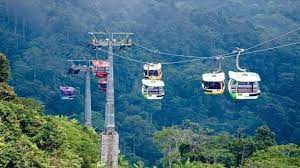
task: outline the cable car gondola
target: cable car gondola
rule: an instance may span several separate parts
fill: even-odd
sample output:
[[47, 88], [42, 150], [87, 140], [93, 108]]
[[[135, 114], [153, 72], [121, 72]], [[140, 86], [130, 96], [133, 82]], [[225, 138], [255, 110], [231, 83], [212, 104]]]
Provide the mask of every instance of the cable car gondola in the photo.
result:
[[100, 90], [101, 91], [105, 93], [107, 90], [107, 80], [105, 79], [100, 79], [98, 83], [98, 86]]
[[160, 63], [154, 64], [156, 63], [148, 63], [144, 65], [144, 77], [147, 79], [156, 80], [160, 80], [162, 77], [162, 70], [161, 72], [162, 65]]
[[221, 66], [221, 57], [217, 57], [216, 60], [218, 60], [219, 64], [219, 68], [218, 70], [211, 73], [206, 73], [202, 75], [202, 88], [205, 94], [209, 94], [214, 95], [223, 94], [225, 90], [225, 73], [223, 72], [221, 72], [222, 67]]
[[145, 98], [150, 100], [154, 100], [163, 99], [164, 95], [165, 95], [164, 91], [164, 87], [165, 85], [163, 81], [159, 80], [155, 80], [143, 79], [142, 82], [142, 93]]
[[229, 77], [230, 79], [228, 85], [228, 90], [231, 96], [234, 100], [243, 99], [257, 99], [261, 92], [260, 89], [259, 83], [261, 80], [260, 76], [256, 73], [252, 72], [246, 72], [246, 69], [244, 69], [240, 68], [239, 63], [239, 58], [240, 54], [245, 51], [242, 49], [237, 49], [236, 65], [237, 69], [241, 72], [237, 72], [229, 71]]
[[76, 65], [71, 65], [69, 69], [68, 70], [68, 74], [79, 74], [80, 70], [81, 69], [75, 66]]
[[93, 60], [92, 63], [94, 65], [94, 69], [96, 77], [99, 78], [107, 78], [107, 76], [109, 73], [108, 74], [108, 69], [110, 66], [109, 62], [100, 60]]
[[259, 81], [261, 80], [259, 75], [257, 73], [249, 72], [237, 72], [229, 71], [229, 77], [230, 79], [228, 85], [228, 89], [230, 94], [233, 99], [257, 99], [260, 94]]
[[223, 94], [225, 89], [225, 76], [224, 72], [220, 72], [222, 73], [207, 73], [202, 75], [202, 80], [203, 80], [202, 84], [202, 88], [205, 94], [210, 94], [214, 95]]
[[64, 86], [60, 86], [60, 95], [62, 100], [73, 100], [75, 96], [75, 88], [73, 87]]

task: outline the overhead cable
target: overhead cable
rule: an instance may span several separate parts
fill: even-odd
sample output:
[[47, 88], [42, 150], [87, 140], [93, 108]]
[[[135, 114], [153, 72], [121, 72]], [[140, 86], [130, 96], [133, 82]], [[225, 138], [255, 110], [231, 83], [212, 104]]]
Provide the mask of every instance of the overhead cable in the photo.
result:
[[283, 34], [275, 37], [271, 39], [266, 41], [253, 46], [246, 49], [244, 50], [246, 51], [250, 50], [254, 48], [258, 47], [273, 41], [288, 35], [297, 31], [300, 30], [300, 27], [299, 27], [295, 29], [294, 29]]
[[[199, 58], [204, 58], [199, 56], [193, 55], [175, 54], [173, 53], [163, 52], [159, 50], [154, 50], [144, 46], [136, 42], [133, 42], [135, 45], [149, 52], [160, 55], [164, 55], [171, 56], [187, 58], [194, 58], [198, 59]], [[275, 37], [271, 39], [255, 45], [244, 50], [246, 51], [250, 50], [254, 48], [258, 47], [273, 41], [283, 37], [300, 30], [300, 27], [297, 28], [280, 35]], [[224, 53], [226, 54], [215, 55], [218, 56], [230, 56], [233, 54], [231, 53]], [[211, 56], [214, 57], [216, 56]]]
[[[290, 43], [278, 46], [268, 48], [254, 51], [250, 52], [241, 53], [241, 55], [245, 55], [257, 53], [267, 51], [276, 49], [290, 46], [300, 44], [300, 42], [293, 42], [295, 43]], [[203, 60], [211, 59], [215, 59], [218, 57], [216, 56], [212, 56], [210, 57], [200, 57], [196, 59], [186, 60], [180, 61], [168, 62], [164, 62], [160, 64], [167, 65], [178, 64], [192, 62]], [[114, 55], [117, 57], [118, 57], [131, 61], [144, 64], [149, 62], [147, 62], [143, 61], [127, 57], [119, 55], [120, 54], [111, 53]], [[225, 58], [235, 57], [236, 55], [235, 53], [231, 53], [231, 55], [223, 56]], [[104, 52], [109, 53], [109, 52], [100, 48], [99, 49], [99, 50]]]

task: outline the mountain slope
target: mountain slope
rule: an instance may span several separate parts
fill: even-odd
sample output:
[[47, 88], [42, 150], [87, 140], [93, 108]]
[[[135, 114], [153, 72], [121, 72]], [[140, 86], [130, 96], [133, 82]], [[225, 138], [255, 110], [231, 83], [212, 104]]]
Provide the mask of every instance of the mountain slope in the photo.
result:
[[[44, 108], [36, 101], [31, 99], [27, 99], [16, 97], [13, 93], [12, 89], [6, 84], [5, 80], [1, 82], [1, 86], [6, 86], [0, 94], [1, 99], [0, 104], [0, 167], [6, 168], [17, 167], [27, 168], [38, 167], [66, 167], [74, 168], [91, 167], [96, 167], [99, 161], [99, 155], [98, 136], [93, 130], [79, 125], [76, 120], [69, 120], [65, 117], [51, 116], [46, 116], [43, 114]], [[1, 72], [1, 78], [3, 78], [3, 72], [8, 72], [8, 68], [3, 68], [3, 63], [0, 70]], [[1, 54], [1, 62], [7, 62], [5, 56]], [[5, 67], [9, 67], [7, 63]], [[8, 96], [10, 95], [14, 95], [13, 97]]]

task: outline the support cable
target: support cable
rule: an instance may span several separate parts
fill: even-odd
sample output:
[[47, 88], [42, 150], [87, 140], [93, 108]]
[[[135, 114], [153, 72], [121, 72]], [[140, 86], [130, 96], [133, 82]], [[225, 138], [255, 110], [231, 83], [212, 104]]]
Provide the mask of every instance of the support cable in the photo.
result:
[[[153, 50], [142, 45], [135, 42], [133, 42], [133, 44], [149, 52], [150, 52], [160, 55], [165, 55], [178, 57], [189, 58], [204, 58], [202, 57], [193, 55], [189, 55], [177, 54], [164, 52], [157, 50]], [[232, 55], [232, 53], [224, 53], [226, 54], [215, 55], [218, 56], [223, 56]]]
[[[141, 63], [144, 64], [149, 62], [143, 62], [145, 61], [138, 60], [123, 56], [118, 54], [112, 53], [114, 56], [122, 58], [133, 62]], [[107, 53], [109, 53], [109, 51], [104, 50], [100, 48], [98, 49], [101, 51]]]
[[246, 49], [244, 50], [247, 51], [260, 46], [268, 43], [281, 38], [297, 31], [300, 30], [300, 27], [299, 27], [295, 29], [294, 29], [283, 34], [278, 36], [266, 41], [253, 46]]
[[[203, 60], [212, 59], [216, 59], [221, 55], [216, 55], [218, 56], [204, 57], [199, 57], [196, 59], [186, 60], [182, 61], [168, 62], [161, 63], [161, 64], [166, 65], [178, 64], [192, 62]], [[256, 53], [272, 50], [276, 49], [290, 46], [300, 44], [300, 42], [293, 42], [295, 43], [290, 43], [278, 46], [268, 48], [254, 51], [250, 52], [246, 52], [239, 54], [242, 55], [246, 55]], [[123, 56], [122, 56], [118, 54], [112, 53], [117, 57], [119, 57], [133, 62], [145, 64], [149, 62], [147, 62], [143, 61], [127, 57]], [[227, 58], [236, 57], [236, 53], [231, 53], [231, 55], [223, 56], [223, 58]], [[99, 48], [99, 50], [104, 52], [109, 53], [108, 51], [104, 50]]]
[[241, 53], [241, 55], [245, 55], [250, 54], [262, 52], [270, 50], [272, 50], [276, 49], [290, 46], [300, 44], [300, 40], [299, 42], [290, 43], [278, 46], [268, 48], [254, 51], [250, 52]]
[[[155, 53], [155, 54], [171, 56], [187, 58], [201, 58], [203, 57], [192, 55], [175, 54], [174, 53], [162, 52], [158, 50], [153, 50], [138, 43], [134, 42], [133, 43], [133, 44], [149, 52]], [[280, 35], [275, 37], [271, 39], [255, 45], [244, 50], [247, 51], [253, 49], [273, 41], [281, 38], [295, 32], [300, 30], [300, 27], [297, 28]], [[216, 56], [230, 56], [233, 54], [231, 53], [227, 53], [218, 55]]]

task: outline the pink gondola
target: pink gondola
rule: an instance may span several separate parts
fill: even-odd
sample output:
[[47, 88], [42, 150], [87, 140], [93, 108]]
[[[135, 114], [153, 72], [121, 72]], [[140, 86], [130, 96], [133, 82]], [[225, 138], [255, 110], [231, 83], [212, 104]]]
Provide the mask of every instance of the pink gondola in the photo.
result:
[[64, 100], [70, 100], [74, 99], [75, 95], [75, 88], [73, 87], [64, 86], [60, 86], [60, 91], [61, 99]]
[[93, 60], [92, 63], [94, 65], [94, 69], [96, 77], [99, 78], [107, 78], [107, 77], [109, 73], [108, 74], [108, 69], [110, 66], [109, 62], [100, 60]]

